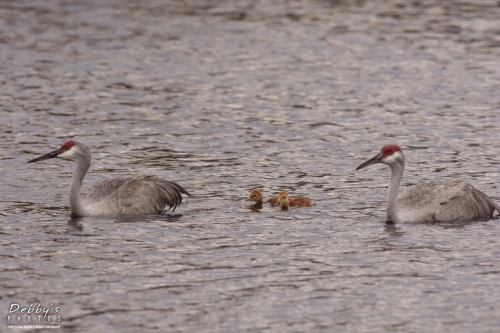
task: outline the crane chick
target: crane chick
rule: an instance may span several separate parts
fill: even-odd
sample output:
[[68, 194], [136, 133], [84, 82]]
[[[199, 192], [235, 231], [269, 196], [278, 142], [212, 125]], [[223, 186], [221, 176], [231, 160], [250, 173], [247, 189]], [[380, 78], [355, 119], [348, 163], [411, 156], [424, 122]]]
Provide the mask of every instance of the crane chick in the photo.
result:
[[272, 205], [276, 205], [278, 200], [278, 197], [272, 197], [267, 200], [264, 202], [262, 193], [259, 189], [255, 189], [251, 191], [246, 201], [252, 201], [256, 202], [256, 205], [261, 205], [265, 203], [268, 203]]
[[312, 206], [311, 200], [307, 197], [302, 196], [294, 198], [291, 198], [286, 191], [281, 191], [278, 195], [278, 204], [280, 204], [282, 209], [285, 210], [289, 208], [290, 207], [307, 207]]

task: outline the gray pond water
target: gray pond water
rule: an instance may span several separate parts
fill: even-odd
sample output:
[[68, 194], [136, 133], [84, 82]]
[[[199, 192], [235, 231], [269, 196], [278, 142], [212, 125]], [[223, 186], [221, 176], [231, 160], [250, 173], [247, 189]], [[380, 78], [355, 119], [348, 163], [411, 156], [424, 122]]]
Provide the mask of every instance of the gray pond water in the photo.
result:
[[[0, 20], [0, 291], [1, 331], [9, 331], [7, 317], [11, 304], [50, 307], [52, 316], [61, 315], [60, 331], [77, 332], [201, 331], [212, 332], [273, 331], [376, 332], [498, 332], [500, 328], [500, 219], [458, 223], [384, 225], [388, 167], [380, 165], [354, 172], [357, 165], [376, 154], [384, 143], [399, 143], [406, 155], [407, 164], [402, 187], [424, 181], [463, 178], [500, 202], [500, 116], [500, 7], [497, 1], [322, 1], [318, 0], [208, 1], [79, 1], [24, 0], [0, 3]], [[145, 174], [161, 175], [186, 187], [196, 197], [186, 198], [176, 212], [153, 216], [118, 216], [72, 219], [69, 214], [68, 189], [73, 167], [68, 161], [52, 160], [27, 165], [28, 160], [56, 149], [69, 138], [86, 142], [93, 154], [93, 164], [84, 182], [84, 191], [97, 179]], [[269, 197], [281, 190], [311, 197], [317, 206], [286, 211], [268, 207], [254, 212], [243, 199], [257, 186]]]

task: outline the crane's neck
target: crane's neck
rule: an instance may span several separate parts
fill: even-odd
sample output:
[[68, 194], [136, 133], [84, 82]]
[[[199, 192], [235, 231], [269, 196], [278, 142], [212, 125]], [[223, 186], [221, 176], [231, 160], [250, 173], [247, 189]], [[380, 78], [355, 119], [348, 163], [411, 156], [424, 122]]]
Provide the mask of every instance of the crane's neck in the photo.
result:
[[72, 180], [70, 187], [70, 206], [71, 214], [77, 216], [84, 216], [89, 215], [85, 209], [82, 203], [80, 196], [80, 189], [84, 178], [90, 166], [90, 161], [81, 160], [77, 160], [73, 175]]
[[388, 194], [386, 216], [386, 221], [390, 223], [400, 223], [401, 221], [398, 214], [397, 209], [398, 190], [399, 188], [403, 173], [405, 164], [404, 160], [401, 160], [389, 165], [392, 172], [391, 173], [389, 181]]

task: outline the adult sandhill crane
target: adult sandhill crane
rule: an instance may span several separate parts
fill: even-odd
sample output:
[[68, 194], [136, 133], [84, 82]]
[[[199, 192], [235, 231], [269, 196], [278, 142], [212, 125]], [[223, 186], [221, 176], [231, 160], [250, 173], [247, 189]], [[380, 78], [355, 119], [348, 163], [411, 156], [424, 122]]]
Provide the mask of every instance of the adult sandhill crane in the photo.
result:
[[31, 163], [54, 158], [59, 158], [72, 161], [76, 163], [70, 187], [70, 209], [73, 216], [128, 214], [157, 214], [162, 212], [167, 205], [173, 211], [182, 201], [181, 193], [191, 196], [189, 192], [176, 183], [168, 181], [158, 176], [143, 175], [129, 178], [118, 178], [103, 180], [92, 186], [86, 195], [80, 197], [80, 189], [84, 178], [91, 164], [91, 155], [88, 147], [80, 142], [71, 140], [66, 142], [58, 149], [47, 154], [31, 160], [27, 163]]
[[387, 223], [448, 221], [459, 220], [469, 220], [480, 218], [493, 217], [495, 210], [500, 212], [500, 207], [488, 196], [471, 185], [461, 180], [452, 180], [441, 182], [422, 183], [409, 187], [398, 197], [398, 191], [405, 164], [405, 157], [400, 147], [395, 144], [389, 144], [382, 147], [380, 153], [358, 166], [356, 170], [378, 163], [389, 165], [391, 172], [389, 183], [386, 216]]

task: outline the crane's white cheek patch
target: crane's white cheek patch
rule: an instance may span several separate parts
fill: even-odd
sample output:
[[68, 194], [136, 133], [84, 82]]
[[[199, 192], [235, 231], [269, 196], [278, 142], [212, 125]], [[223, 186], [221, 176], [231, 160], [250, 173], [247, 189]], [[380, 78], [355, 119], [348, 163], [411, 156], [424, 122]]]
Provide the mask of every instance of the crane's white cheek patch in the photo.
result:
[[402, 156], [400, 152], [396, 152], [384, 158], [383, 161], [388, 164], [392, 164], [393, 163], [397, 160], [402, 160]]
[[75, 149], [76, 148], [72, 147], [70, 149], [63, 152], [58, 155], [59, 158], [66, 159], [72, 159], [70, 158], [74, 155]]

